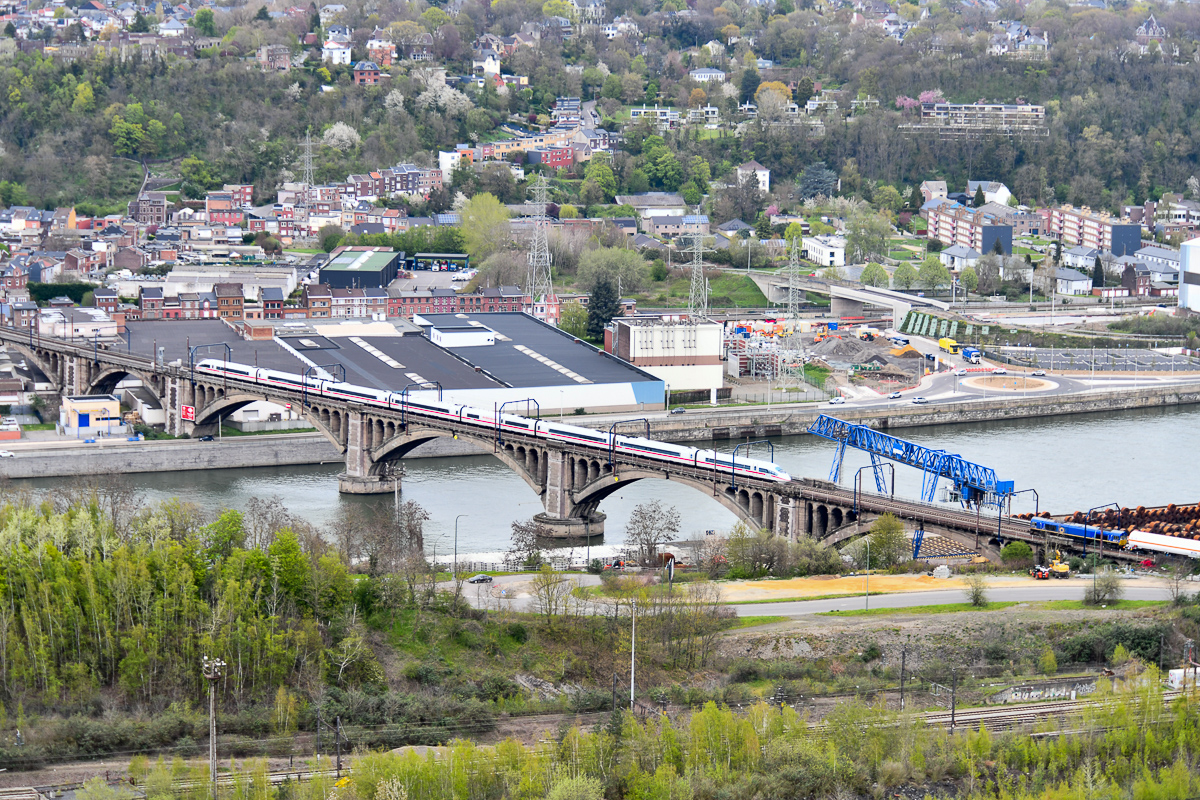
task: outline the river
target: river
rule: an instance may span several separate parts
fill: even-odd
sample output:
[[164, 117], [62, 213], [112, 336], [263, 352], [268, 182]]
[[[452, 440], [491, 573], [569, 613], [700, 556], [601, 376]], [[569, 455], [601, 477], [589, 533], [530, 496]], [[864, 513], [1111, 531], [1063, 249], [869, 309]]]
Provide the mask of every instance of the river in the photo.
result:
[[[1014, 480], [1017, 489], [1037, 489], [1042, 510], [1064, 513], [1113, 502], [1128, 506], [1200, 502], [1200, 491], [1188, 476], [1190, 459], [1200, 452], [1200, 407], [1189, 407], [907, 429], [897, 432], [904, 438], [953, 453], [996, 470], [999, 480]], [[542, 510], [537, 497], [521, 479], [489, 455], [407, 460], [401, 499], [420, 503], [431, 515], [426, 527], [427, 548], [444, 554], [451, 549], [455, 516], [461, 514], [458, 543], [460, 553], [495, 551], [507, 548], [511, 521], [528, 518]], [[149, 504], [177, 494], [211, 510], [243, 506], [252, 498], [280, 497], [291, 512], [320, 525], [327, 522], [350, 504], [368, 504], [383, 510], [391, 507], [392, 497], [339, 495], [336, 478], [341, 465], [305, 466], [134, 474], [124, 478], [143, 493]], [[736, 518], [712, 498], [687, 487], [666, 481], [648, 480], [629, 485], [604, 501], [600, 510], [607, 514], [605, 545], [621, 544], [627, 520], [635, 505], [657, 498], [679, 510], [683, 535], [731, 527]], [[827, 478], [834, 450], [833, 443], [809, 435], [775, 438], [775, 460], [795, 477]], [[922, 475], [913, 468], [896, 466], [896, 495], [919, 497]], [[843, 485], [850, 485], [856, 469], [870, 463], [864, 453], [848, 450], [843, 468]], [[66, 479], [38, 479], [11, 483], [43, 491]], [[1013, 511], [1034, 510], [1032, 493], [1015, 500]], [[869, 469], [862, 473], [864, 489], [873, 484]], [[766, 458], [766, 446], [757, 445], [753, 456]]]

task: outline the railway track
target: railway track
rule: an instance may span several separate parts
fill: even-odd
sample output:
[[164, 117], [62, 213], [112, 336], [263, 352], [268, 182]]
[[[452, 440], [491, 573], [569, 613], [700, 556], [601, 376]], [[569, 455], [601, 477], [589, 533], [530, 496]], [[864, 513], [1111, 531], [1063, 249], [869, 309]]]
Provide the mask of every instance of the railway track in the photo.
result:
[[[1029, 703], [1014, 705], [964, 708], [953, 713], [946, 711], [926, 712], [920, 716], [928, 724], [950, 726], [953, 718], [954, 727], [977, 727], [982, 724], [990, 730], [1006, 730], [1055, 718], [1062, 720], [1079, 715], [1087, 709], [1104, 707], [1111, 704], [1111, 700], [1065, 700], [1045, 703]], [[1168, 691], [1163, 694], [1163, 703], [1169, 703], [1183, 696], [1183, 691]]]

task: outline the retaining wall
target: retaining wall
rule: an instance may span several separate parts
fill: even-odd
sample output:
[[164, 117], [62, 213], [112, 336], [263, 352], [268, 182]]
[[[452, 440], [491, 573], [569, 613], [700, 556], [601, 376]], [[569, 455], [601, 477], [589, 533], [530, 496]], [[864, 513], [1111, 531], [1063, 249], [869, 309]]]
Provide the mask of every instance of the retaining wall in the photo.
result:
[[910, 427], [1103, 412], [1143, 408], [1156, 408], [1200, 403], [1200, 383], [1169, 387], [1156, 387], [1028, 398], [1014, 397], [920, 406], [907, 403], [893, 408], [855, 409], [851, 406], [834, 406], [824, 403], [802, 408], [726, 410], [722, 411], [689, 410], [686, 414], [650, 420], [651, 437], [668, 441], [703, 441], [753, 438], [804, 433], [820, 413], [884, 430]]

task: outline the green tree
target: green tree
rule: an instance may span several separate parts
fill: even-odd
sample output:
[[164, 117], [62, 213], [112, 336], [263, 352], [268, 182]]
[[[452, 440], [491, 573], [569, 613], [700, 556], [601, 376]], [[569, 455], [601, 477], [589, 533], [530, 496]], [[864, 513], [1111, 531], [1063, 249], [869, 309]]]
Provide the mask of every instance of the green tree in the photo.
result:
[[1038, 664], [1040, 672], [1045, 675], [1053, 675], [1057, 673], [1058, 667], [1057, 660], [1053, 650], [1047, 645], [1040, 655]]
[[761, 83], [761, 78], [756, 68], [749, 67], [743, 71], [740, 83], [740, 103], [747, 103], [752, 101], [758, 88]]
[[86, 113], [92, 111], [94, 107], [94, 92], [90, 83], [85, 81], [80, 83], [76, 88], [73, 102], [72, 103], [72, 111], [78, 113]]
[[935, 290], [940, 286], [946, 285], [952, 280], [949, 272], [937, 256], [930, 256], [924, 258], [918, 273], [918, 283], [931, 291]]
[[334, 225], [324, 225], [318, 232], [318, 240], [323, 251], [327, 253], [331, 252], [339, 246], [341, 242], [346, 236], [346, 232], [340, 226]]
[[665, 151], [658, 154], [653, 165], [651, 176], [667, 191], [675, 191], [683, 184], [683, 168], [677, 156], [673, 152]]
[[802, 240], [804, 236], [803, 227], [800, 222], [793, 222], [788, 224], [785, 230], [784, 237], [785, 241], [790, 245], [795, 240]]
[[1094, 261], [1092, 281], [1095, 288], [1103, 288], [1105, 285], [1105, 275], [1103, 265], [1099, 256], [1097, 255]]
[[619, 100], [622, 92], [622, 82], [620, 76], [614, 74], [610, 74], [605, 78], [603, 86], [601, 90], [601, 96], [606, 99]]
[[302, 552], [297, 535], [288, 528], [276, 533], [275, 539], [267, 549], [273, 575], [282, 590], [301, 608], [306, 606], [310, 598], [309, 586], [310, 576], [310, 563], [307, 556]]
[[617, 192], [617, 182], [611, 166], [604, 158], [593, 157], [589, 162], [585, 171], [585, 178], [594, 181], [603, 192], [605, 197], [609, 199], [613, 198]]
[[579, 289], [586, 292], [594, 292], [601, 282], [608, 281], [620, 292], [636, 292], [643, 288], [647, 279], [647, 265], [643, 257], [635, 250], [623, 247], [600, 247], [586, 252], [580, 257], [576, 277], [576, 284]]
[[768, 216], [764, 213], [760, 213], [757, 218], [755, 224], [755, 233], [758, 238], [763, 239], [769, 239], [772, 235], [772, 230]]
[[148, 20], [143, 16], [139, 10], [135, 14], [134, 20], [131, 24], [129, 30], [135, 33], [148, 33], [150, 29]]
[[453, 21], [449, 14], [440, 8], [436, 7], [432, 7], [425, 10], [420, 16], [421, 22], [430, 33], [434, 32]]
[[703, 199], [703, 194], [693, 181], [689, 181], [681, 187], [681, 194], [686, 205], [691, 206], [698, 205]]
[[884, 513], [872, 525], [870, 532], [870, 547], [872, 568], [886, 568], [910, 559], [912, 551], [911, 543], [905, 533], [903, 523], [891, 513]]
[[899, 211], [902, 206], [904, 201], [898, 190], [892, 186], [884, 184], [876, 189], [872, 198], [875, 205], [882, 210], [888, 210], [894, 213]]
[[254, 21], [260, 21], [269, 22], [271, 18], [266, 5], [264, 5], [259, 7], [253, 18]]
[[881, 258], [887, 255], [887, 240], [891, 230], [890, 224], [876, 213], [864, 208], [860, 208], [851, 213], [846, 219], [846, 262], [861, 263], [873, 257]]
[[797, 82], [793, 92], [793, 101], [798, 106], [803, 108], [814, 94], [814, 84], [811, 78], [807, 77], [803, 77]]
[[798, 191], [801, 199], [811, 199], [819, 196], [832, 197], [836, 190], [838, 177], [836, 173], [826, 167], [825, 162], [814, 162], [806, 167], [803, 172], [798, 186]]
[[605, 328], [612, 319], [620, 313], [619, 299], [615, 286], [606, 276], [600, 280], [594, 285], [590, 297], [587, 314], [587, 333], [589, 338], [595, 342], [603, 341]]
[[208, 37], [214, 37], [217, 35], [214, 12], [208, 8], [201, 8], [196, 13], [192, 21], [193, 26], [200, 35]]
[[575, 337], [582, 339], [587, 337], [588, 315], [587, 309], [583, 305], [572, 302], [562, 304], [560, 313], [559, 326], [562, 330]]
[[15, 38], [16, 36], [17, 30], [14, 24], [10, 21], [5, 25], [4, 30], [4, 35], [9, 38]]
[[860, 276], [860, 281], [863, 285], [875, 287], [887, 287], [889, 283], [889, 277], [885, 269], [879, 263], [871, 262], [865, 266]]
[[462, 213], [462, 230], [466, 243], [467, 252], [474, 258], [482, 260], [506, 244], [510, 238], [509, 213], [507, 209], [495, 196], [488, 193], [479, 193], [469, 200]]
[[904, 290], [909, 290], [915, 285], [918, 279], [918, 274], [916, 269], [912, 266], [911, 262], [904, 261], [894, 270], [892, 279], [895, 286]]
[[973, 267], [969, 266], [960, 271], [959, 279], [964, 289], [966, 294], [975, 292], [979, 284], [979, 277], [976, 271]]
[[973, 200], [974, 207], [978, 208], [984, 205], [986, 201], [981, 182], [977, 187]]
[[1006, 565], [1021, 566], [1032, 562], [1034, 554], [1030, 545], [1024, 542], [1014, 541], [1007, 544], [1001, 551], [1001, 559]]

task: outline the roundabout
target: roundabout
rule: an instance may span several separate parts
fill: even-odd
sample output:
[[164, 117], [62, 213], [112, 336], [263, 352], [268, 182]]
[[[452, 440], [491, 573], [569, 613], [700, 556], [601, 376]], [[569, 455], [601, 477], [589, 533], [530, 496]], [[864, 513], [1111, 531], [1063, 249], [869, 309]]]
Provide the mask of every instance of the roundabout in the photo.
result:
[[985, 375], [987, 376], [969, 377], [962, 381], [963, 386], [993, 392], [1038, 392], [1054, 390], [1060, 388], [1056, 382], [1042, 378], [1038, 378], [1021, 375]]

